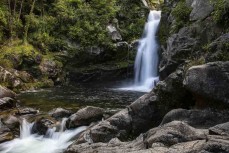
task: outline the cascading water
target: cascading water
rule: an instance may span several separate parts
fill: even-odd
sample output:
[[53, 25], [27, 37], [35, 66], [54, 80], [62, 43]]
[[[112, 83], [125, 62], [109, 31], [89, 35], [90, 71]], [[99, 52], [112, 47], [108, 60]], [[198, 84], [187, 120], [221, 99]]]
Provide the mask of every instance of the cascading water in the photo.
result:
[[150, 11], [149, 17], [148, 18], [148, 22], [146, 23], [144, 32], [143, 37], [140, 41], [136, 58], [135, 63], [135, 86], [141, 89], [145, 90], [149, 90], [153, 88], [156, 81], [158, 81], [157, 70], [158, 72], [158, 54], [157, 49], [158, 51], [158, 46], [156, 40], [156, 35], [157, 29], [159, 25], [161, 13], [160, 11]]
[[150, 11], [148, 19], [148, 22], [146, 23], [142, 39], [139, 42], [138, 50], [137, 55], [135, 61], [135, 79], [134, 86], [126, 88], [120, 88], [123, 90], [130, 90], [148, 92], [154, 87], [156, 83], [159, 79], [158, 74], [158, 46], [156, 38], [156, 34], [160, 21], [161, 15], [161, 11]]
[[78, 129], [72, 130], [68, 130], [64, 131], [66, 119], [63, 119], [60, 130], [59, 132], [55, 132], [55, 129], [49, 129], [46, 135], [44, 136], [39, 136], [35, 134], [31, 134], [31, 130], [33, 125], [33, 123], [29, 123], [24, 120], [23, 121], [20, 130], [20, 138], [15, 139], [11, 141], [1, 144], [0, 145], [0, 152], [3, 153], [54, 153], [61, 153], [72, 143], [71, 139], [81, 132], [87, 128], [85, 126], [77, 128]]

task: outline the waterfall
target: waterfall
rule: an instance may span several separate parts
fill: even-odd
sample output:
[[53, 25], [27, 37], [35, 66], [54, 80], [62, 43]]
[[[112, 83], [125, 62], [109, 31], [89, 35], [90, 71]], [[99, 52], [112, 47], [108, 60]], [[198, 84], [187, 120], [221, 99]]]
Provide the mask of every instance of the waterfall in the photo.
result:
[[33, 125], [33, 123], [29, 123], [25, 120], [23, 120], [20, 130], [20, 138], [17, 138], [11, 141], [0, 144], [0, 152], [3, 153], [54, 153], [61, 153], [72, 143], [71, 140], [73, 138], [81, 132], [85, 130], [87, 128], [84, 126], [80, 127], [74, 130], [68, 130], [64, 131], [65, 127], [66, 119], [63, 119], [61, 124], [60, 131], [56, 132], [55, 128], [51, 129], [48, 130], [46, 135], [44, 136], [39, 136], [35, 134], [31, 134], [31, 130]]
[[135, 61], [135, 81], [133, 86], [125, 88], [119, 88], [122, 90], [130, 90], [148, 92], [154, 87], [156, 83], [159, 79], [158, 74], [158, 61], [159, 63], [158, 56], [158, 46], [157, 42], [156, 35], [160, 21], [161, 15], [161, 11], [156, 11], [154, 10], [149, 12], [148, 20], [145, 26], [142, 39], [139, 42], [138, 50]]
[[158, 68], [158, 54], [157, 49], [158, 51], [158, 45], [156, 41], [156, 33], [159, 25], [161, 13], [160, 11], [150, 11], [149, 17], [148, 18], [148, 22], [146, 23], [143, 35], [143, 38], [140, 40], [137, 55], [135, 61], [135, 86], [137, 87], [141, 87], [144, 89], [151, 89], [153, 88], [156, 81], [158, 81], [158, 72], [157, 74]]

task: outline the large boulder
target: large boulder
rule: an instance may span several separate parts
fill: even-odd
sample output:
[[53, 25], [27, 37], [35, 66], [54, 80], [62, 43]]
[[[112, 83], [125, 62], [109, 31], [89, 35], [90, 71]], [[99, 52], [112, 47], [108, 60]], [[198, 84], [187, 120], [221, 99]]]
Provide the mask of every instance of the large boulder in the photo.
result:
[[51, 59], [43, 59], [40, 65], [39, 66], [40, 69], [42, 73], [42, 75], [47, 76], [50, 78], [55, 79], [61, 74], [62, 70], [62, 63], [59, 62]]
[[178, 121], [174, 121], [172, 122], [171, 122], [162, 126], [157, 127], [150, 130], [146, 133], [146, 137], [145, 142], [147, 145], [147, 146], [151, 146], [155, 143], [161, 143], [165, 145], [166, 146], [170, 146], [178, 143], [196, 140], [206, 139], [205, 131], [196, 129], [183, 122]]
[[163, 125], [173, 121], [181, 121], [186, 123], [190, 125], [191, 126], [198, 128], [207, 128], [229, 121], [229, 113], [227, 110], [223, 111], [224, 110], [219, 111], [219, 110], [206, 109], [202, 110], [198, 109], [193, 110], [179, 109], [175, 109], [173, 110], [172, 110], [165, 115], [161, 123], [161, 125]]
[[216, 135], [229, 136], [229, 122], [227, 122], [225, 123], [219, 124], [213, 127], [209, 128], [209, 133], [212, 134]]
[[[205, 65], [194, 66], [190, 68], [187, 72], [183, 83], [185, 87], [195, 95], [196, 95], [196, 100], [203, 105], [203, 103], [207, 103], [206, 105], [225, 108], [225, 107], [229, 107], [229, 62], [212, 62], [214, 63], [203, 64]], [[212, 103], [210, 102], [213, 101]]]
[[158, 82], [158, 83], [154, 91], [156, 93], [157, 97], [157, 107], [160, 111], [162, 117], [168, 112], [173, 109], [180, 108], [190, 109], [191, 108], [194, 106], [194, 102], [192, 97], [193, 97], [188, 90], [185, 89], [182, 82], [183, 82], [184, 72], [183, 68], [177, 70], [171, 74], [163, 81]]
[[192, 9], [193, 8], [191, 13], [190, 16], [190, 20], [193, 21], [198, 20], [202, 20], [209, 16], [212, 12], [213, 12], [214, 8], [211, 1], [209, 0], [186, 0], [187, 2], [187, 3], [191, 4]]
[[16, 107], [16, 100], [13, 99], [8, 97], [4, 97], [6, 98], [0, 98], [0, 110], [10, 109]]
[[93, 122], [101, 120], [105, 111], [104, 109], [97, 107], [88, 106], [86, 107], [82, 109], [81, 109], [74, 114], [70, 116], [66, 124], [67, 128], [74, 128], [85, 125], [89, 125], [92, 121]]
[[158, 115], [159, 115], [155, 106], [156, 104], [156, 96], [152, 93], [143, 96], [130, 105], [125, 109], [117, 113], [111, 117], [105, 120], [100, 122], [96, 125], [89, 128], [89, 129], [82, 133], [76, 143], [91, 142], [108, 142], [113, 138], [117, 137], [122, 140], [129, 139], [127, 138], [131, 135], [137, 135], [148, 130], [151, 127], [158, 124], [158, 120], [160, 120]]
[[67, 117], [68, 117], [73, 113], [69, 110], [68, 110], [61, 108], [55, 108], [57, 109], [53, 109], [53, 110], [49, 112], [49, 116], [50, 115], [56, 119], [61, 119]]
[[33, 125], [31, 130], [32, 134], [34, 134], [45, 135], [47, 132], [49, 128], [53, 127], [53, 125], [54, 125], [56, 121], [52, 119], [43, 117], [37, 119], [36, 120]]

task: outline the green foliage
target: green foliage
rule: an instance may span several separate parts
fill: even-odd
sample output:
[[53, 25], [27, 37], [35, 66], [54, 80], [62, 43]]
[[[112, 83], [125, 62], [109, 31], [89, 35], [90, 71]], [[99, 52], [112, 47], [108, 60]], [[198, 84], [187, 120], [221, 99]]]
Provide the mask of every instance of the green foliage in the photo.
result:
[[18, 41], [14, 41], [9, 45], [11, 46], [3, 46], [0, 50], [0, 65], [4, 67], [11, 68], [16, 68], [22, 64], [23, 60], [23, 59], [27, 58], [28, 59], [35, 59], [37, 55], [41, 54], [31, 45], [25, 45], [21, 43], [23, 42], [16, 40]]
[[222, 24], [228, 27], [229, 23], [229, 1], [227, 0], [211, 0], [211, 2], [214, 6], [213, 18], [216, 23]]
[[176, 32], [182, 27], [183, 27], [189, 23], [189, 16], [191, 12], [192, 9], [187, 6], [185, 1], [181, 0], [183, 1], [179, 1], [175, 8], [173, 9], [171, 13], [172, 13], [172, 14], [175, 18], [176, 21], [172, 28], [171, 33], [175, 33]]
[[[59, 0], [55, 5], [55, 7], [58, 19], [60, 21], [59, 25], [61, 30], [66, 31], [64, 32], [71, 40], [79, 42], [82, 46], [92, 46], [97, 45], [97, 44], [102, 46], [111, 43], [111, 41], [108, 36], [106, 29], [106, 27], [110, 21], [114, 18], [118, 9], [115, 4], [116, 4], [116, 0], [102, 0], [104, 1], [97, 0], [93, 0], [86, 2], [85, 2], [78, 0]], [[66, 27], [66, 25], [64, 25], [60, 22], [64, 21], [68, 23]]]
[[118, 3], [119, 9], [120, 9], [118, 13], [117, 18], [119, 21], [119, 30], [120, 30], [124, 40], [126, 40], [130, 42], [137, 39], [141, 36], [142, 32], [142, 30], [144, 27], [145, 20], [147, 17], [149, 10], [145, 8], [142, 6], [142, 2], [138, 0], [118, 0], [117, 5]]

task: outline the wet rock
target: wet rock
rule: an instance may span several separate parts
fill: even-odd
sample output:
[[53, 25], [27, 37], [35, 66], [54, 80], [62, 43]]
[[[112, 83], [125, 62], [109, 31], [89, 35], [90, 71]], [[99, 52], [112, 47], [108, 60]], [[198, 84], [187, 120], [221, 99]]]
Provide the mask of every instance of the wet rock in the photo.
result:
[[16, 107], [16, 100], [13, 99], [9, 97], [3, 97], [5, 98], [1, 98], [0, 101], [0, 110], [4, 110], [9, 109]]
[[[186, 88], [194, 94], [199, 95], [197, 96], [196, 97], [198, 103], [198, 98], [201, 97], [203, 102], [201, 103], [206, 103], [206, 105], [217, 107], [221, 107], [226, 108], [224, 107], [229, 107], [229, 62], [214, 62], [203, 65], [195, 66], [194, 66], [190, 68], [187, 72], [183, 83]], [[214, 101], [211, 104], [210, 101]]]
[[0, 98], [9, 97], [14, 98], [16, 95], [14, 92], [8, 89], [7, 88], [0, 85]]
[[14, 130], [19, 130], [20, 124], [20, 120], [16, 117], [12, 115], [9, 116], [1, 121], [5, 124], [3, 125], [5, 125], [13, 131]]
[[53, 110], [49, 112], [49, 116], [50, 115], [55, 118], [57, 119], [61, 119], [65, 117], [69, 117], [72, 113], [71, 111], [61, 108], [55, 108], [57, 109], [53, 109]]
[[5, 125], [4, 126], [0, 120], [0, 143], [1, 143], [12, 140], [14, 137], [12, 133], [9, 128], [8, 129]]
[[199, 128], [208, 128], [216, 125], [221, 123], [228, 122], [229, 120], [229, 112], [226, 110], [220, 110], [222, 111], [208, 109], [202, 110], [197, 110], [199, 109], [193, 110], [180, 109], [176, 109], [167, 113], [164, 117], [161, 123], [161, 125], [174, 121], [181, 121], [186, 123], [190, 125], [191, 126]]
[[33, 108], [27, 108], [29, 107], [25, 108], [18, 108], [18, 112], [15, 113], [18, 115], [24, 115], [31, 114], [35, 114], [39, 113], [39, 111]]
[[191, 2], [191, 6], [193, 9], [190, 15], [190, 20], [192, 21], [205, 19], [207, 17], [212, 13], [214, 9], [211, 1], [209, 0], [200, 0], [202, 1], [196, 0], [185, 0], [190, 2], [189, 3]]
[[37, 119], [32, 127], [32, 134], [34, 134], [45, 135], [48, 129], [54, 125], [55, 123], [55, 121], [47, 118], [42, 117], [42, 118]]
[[215, 134], [213, 135], [217, 134], [215, 135], [229, 136], [229, 122], [225, 122], [227, 123], [223, 123], [210, 128], [209, 131], [210, 134]]
[[86, 107], [82, 109], [81, 109], [74, 114], [70, 116], [66, 124], [67, 127], [70, 128], [74, 128], [85, 125], [89, 125], [92, 121], [93, 122], [101, 120], [105, 111], [104, 109], [96, 107], [88, 106]]

